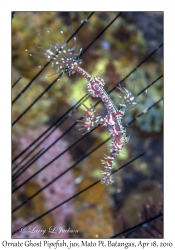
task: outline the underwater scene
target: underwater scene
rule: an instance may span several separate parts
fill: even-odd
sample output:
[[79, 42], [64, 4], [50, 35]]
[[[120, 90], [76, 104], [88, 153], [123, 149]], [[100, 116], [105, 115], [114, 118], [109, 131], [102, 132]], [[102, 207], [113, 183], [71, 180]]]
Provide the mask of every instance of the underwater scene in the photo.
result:
[[114, 12], [18, 12], [12, 13], [12, 238], [73, 238], [77, 239], [90, 238], [94, 239], [103, 238], [163, 238], [163, 100], [163, 12]]

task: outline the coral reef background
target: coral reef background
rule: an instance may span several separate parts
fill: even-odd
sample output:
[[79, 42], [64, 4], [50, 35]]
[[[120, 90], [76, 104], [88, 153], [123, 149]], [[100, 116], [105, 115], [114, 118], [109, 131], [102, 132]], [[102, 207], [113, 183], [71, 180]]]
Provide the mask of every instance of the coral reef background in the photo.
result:
[[[163, 102], [160, 103], [139, 118], [127, 128], [127, 135], [131, 137], [123, 152], [116, 160], [116, 168], [120, 167], [141, 153], [146, 152], [144, 156], [130, 164], [114, 175], [115, 183], [108, 188], [100, 183], [36, 222], [34, 225], [39, 228], [46, 228], [54, 226], [76, 229], [79, 233], [63, 233], [54, 237], [52, 233], [42, 237], [73, 238], [107, 238], [123, 230], [140, 222], [143, 218], [147, 218], [162, 210], [163, 196]], [[126, 75], [163, 42], [163, 12], [124, 12], [96, 41], [82, 56], [82, 67], [94, 76], [99, 74], [106, 82], [105, 88], [108, 91], [116, 85]], [[12, 90], [12, 101], [19, 93], [39, 71], [38, 65], [44, 66], [46, 62], [42, 55], [51, 42], [64, 42], [64, 37], [59, 33], [62, 29], [67, 40], [91, 13], [87, 12], [16, 12], [12, 20], [12, 85], [19, 77], [23, 77]], [[63, 114], [82, 97], [86, 94], [86, 80], [77, 74], [70, 76], [66, 75], [54, 84], [40, 99], [12, 128], [12, 160], [23, 150], [59, 117]], [[101, 177], [100, 171], [103, 167], [100, 161], [107, 152], [107, 145], [105, 144], [78, 164], [74, 169], [68, 172], [14, 214], [12, 218], [12, 231], [83, 189]], [[98, 128], [24, 186], [12, 195], [12, 207], [16, 206], [34, 193], [45, 184], [68, 167], [83, 155], [109, 137], [105, 128]], [[128, 78], [124, 85], [136, 94], [163, 74], [163, 51], [160, 49], [151, 57]], [[85, 49], [91, 42], [115, 17], [119, 13], [113, 12], [96, 12], [77, 33], [77, 53], [80, 48]], [[55, 73], [55, 69], [45, 69], [41, 75], [34, 81], [30, 87], [12, 106], [12, 122], [59, 76], [45, 78], [45, 76]], [[34, 163], [24, 174], [20, 176], [17, 184], [23, 181], [64, 150], [75, 141], [82, 137], [81, 131], [75, 126], [45, 154]], [[162, 78], [149, 88], [146, 97], [138, 97], [139, 104], [127, 112], [124, 123], [128, 123], [144, 110], [162, 97], [163, 93], [163, 78]], [[40, 148], [48, 146], [78, 119], [83, 115], [82, 106], [68, 118], [46, 141]], [[121, 237], [146, 238], [163, 237], [163, 224], [160, 220], [156, 226], [159, 230], [150, 229], [151, 234], [144, 230], [135, 231], [131, 234]], [[117, 89], [109, 95], [117, 106], [120, 101]], [[20, 238], [30, 238], [31, 234], [24, 232], [13, 236]], [[85, 104], [95, 104], [99, 99], [88, 99]], [[36, 52], [35, 57], [30, 57], [25, 49]], [[98, 105], [97, 109], [102, 115], [105, 111], [102, 105]], [[35, 234], [32, 238], [42, 238], [41, 234]], [[51, 36], [47, 35], [46, 30], [50, 30]], [[70, 41], [70, 48], [75, 43]]]

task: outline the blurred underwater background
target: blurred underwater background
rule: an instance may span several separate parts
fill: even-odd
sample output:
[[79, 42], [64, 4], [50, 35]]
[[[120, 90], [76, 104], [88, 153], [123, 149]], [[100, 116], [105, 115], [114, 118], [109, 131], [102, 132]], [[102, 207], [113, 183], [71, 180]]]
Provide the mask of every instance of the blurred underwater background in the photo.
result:
[[[12, 121], [13, 125], [12, 130], [12, 172], [14, 176], [12, 200], [12, 232], [18, 229], [66, 200], [69, 200], [30, 225], [39, 229], [47, 229], [51, 226], [66, 229], [72, 229], [72, 233], [64, 230], [59, 234], [47, 233], [43, 235], [37, 232], [20, 231], [14, 234], [12, 238], [109, 238], [119, 233], [119, 238], [163, 238], [163, 220], [162, 216], [126, 233], [121, 232], [150, 218], [155, 216], [163, 210], [163, 78], [163, 12], [97, 12], [93, 13], [87, 12], [15, 12], [12, 19]], [[109, 186], [102, 185], [100, 182], [70, 200], [68, 199], [100, 179], [103, 168], [101, 161], [103, 155], [108, 153], [108, 141], [88, 155], [89, 152], [109, 138], [107, 127], [99, 127], [79, 141], [82, 137], [82, 132], [74, 124], [84, 113], [83, 105], [68, 112], [86, 93], [86, 79], [76, 73], [70, 76], [65, 75], [56, 81], [60, 74], [51, 76], [57, 69], [47, 67], [37, 76], [41, 70], [38, 66], [44, 67], [47, 62], [43, 55], [48, 47], [56, 42], [63, 43], [81, 26], [76, 35], [76, 48], [77, 54], [82, 47], [81, 67], [93, 76], [99, 76], [104, 78], [106, 91], [114, 90], [109, 95], [117, 107], [121, 101], [119, 97], [120, 91], [115, 87], [126, 75], [131, 75], [121, 84], [136, 95], [150, 84], [146, 94], [142, 93], [136, 100], [139, 104], [127, 111], [123, 123], [126, 127], [126, 134], [131, 138], [121, 154], [115, 159], [115, 169], [127, 164], [125, 167], [113, 174], [114, 183]], [[53, 124], [55, 129], [35, 150], [27, 159], [23, 158], [36, 146], [38, 142], [27, 151], [19, 157], [21, 153], [45, 131]], [[89, 98], [85, 101], [85, 105], [94, 105], [98, 102], [98, 98]], [[107, 111], [100, 102], [95, 109], [102, 115]], [[41, 189], [60, 174], [59, 178], [42, 190]], [[75, 45], [73, 39], [68, 44], [69, 48]], [[146, 153], [141, 157], [128, 164], [133, 159], [142, 154]], [[38, 159], [34, 160], [37, 153], [42, 153]], [[30, 56], [26, 49], [30, 51], [35, 56]], [[21, 166], [25, 170], [20, 173]], [[59, 31], [64, 31], [64, 37]], [[149, 109], [154, 103], [158, 104]], [[50, 35], [45, 31], [50, 30]], [[70, 171], [65, 171], [71, 167]], [[32, 79], [31, 84], [27, 87]], [[84, 159], [80, 159], [85, 155]]]

